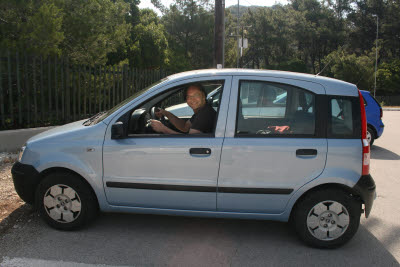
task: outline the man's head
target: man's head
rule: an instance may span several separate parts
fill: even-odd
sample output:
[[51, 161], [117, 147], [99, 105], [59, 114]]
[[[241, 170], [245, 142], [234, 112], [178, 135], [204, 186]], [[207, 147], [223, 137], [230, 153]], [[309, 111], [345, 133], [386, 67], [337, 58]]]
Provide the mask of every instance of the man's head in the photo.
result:
[[186, 90], [185, 96], [187, 104], [192, 108], [195, 112], [206, 104], [206, 94], [204, 89], [201, 84], [191, 84]]

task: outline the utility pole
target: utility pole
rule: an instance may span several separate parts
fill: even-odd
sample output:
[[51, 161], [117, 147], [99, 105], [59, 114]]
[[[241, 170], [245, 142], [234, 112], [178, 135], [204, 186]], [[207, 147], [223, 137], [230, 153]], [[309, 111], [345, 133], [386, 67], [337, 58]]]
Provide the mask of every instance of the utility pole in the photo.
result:
[[238, 0], [237, 13], [237, 30], [236, 35], [238, 38], [238, 51], [237, 64], [237, 68], [239, 68], [239, 64], [240, 52], [239, 37], [240, 39], [239, 30], [239, 23], [240, 19], [239, 8], [239, 0]]
[[376, 16], [376, 22], [377, 26], [376, 35], [376, 52], [375, 69], [375, 79], [374, 90], [374, 94], [373, 94], [375, 98], [376, 88], [376, 81], [377, 69], [378, 53], [378, 32], [379, 28], [378, 27], [379, 23], [379, 19], [378, 15], [373, 15], [374, 17]]
[[218, 68], [219, 67], [224, 67], [224, 55], [225, 33], [225, 18], [224, 14], [225, 8], [225, 0], [215, 0], [215, 14], [214, 37], [214, 67]]
[[230, 37], [235, 38], [237, 38], [238, 51], [237, 54], [237, 68], [243, 67], [242, 59], [243, 49], [248, 47], [248, 40], [244, 38], [245, 32], [245, 28], [249, 28], [253, 26], [238, 25], [240, 26], [235, 27], [238, 29], [236, 30], [237, 34], [235, 35], [231, 34]]

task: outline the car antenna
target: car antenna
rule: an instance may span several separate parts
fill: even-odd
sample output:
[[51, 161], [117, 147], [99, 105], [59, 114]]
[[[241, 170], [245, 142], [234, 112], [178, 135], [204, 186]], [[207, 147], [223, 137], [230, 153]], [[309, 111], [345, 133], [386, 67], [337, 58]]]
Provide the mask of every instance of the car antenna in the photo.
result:
[[[333, 56], [331, 59], [324, 67], [320, 72], [315, 75], [318, 76], [324, 71], [326, 67], [330, 65], [330, 64], [334, 58]], [[342, 49], [346, 48], [348, 45], [346, 44], [342, 46]]]

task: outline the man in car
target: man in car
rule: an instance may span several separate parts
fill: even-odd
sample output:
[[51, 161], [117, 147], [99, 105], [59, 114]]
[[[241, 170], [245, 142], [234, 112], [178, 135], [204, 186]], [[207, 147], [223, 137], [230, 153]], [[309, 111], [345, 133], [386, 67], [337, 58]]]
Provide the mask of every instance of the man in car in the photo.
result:
[[[185, 96], [188, 106], [193, 109], [194, 115], [190, 119], [186, 121], [177, 117], [170, 112], [165, 110], [161, 109], [155, 114], [159, 117], [166, 116], [170, 122], [179, 130], [184, 133], [192, 134], [211, 133], [213, 130], [216, 117], [216, 112], [206, 101], [206, 94], [204, 89], [201, 84], [192, 84], [187, 88]], [[169, 134], [180, 134], [180, 133], [169, 128], [157, 120], [151, 120], [151, 126], [153, 130], [160, 133]]]

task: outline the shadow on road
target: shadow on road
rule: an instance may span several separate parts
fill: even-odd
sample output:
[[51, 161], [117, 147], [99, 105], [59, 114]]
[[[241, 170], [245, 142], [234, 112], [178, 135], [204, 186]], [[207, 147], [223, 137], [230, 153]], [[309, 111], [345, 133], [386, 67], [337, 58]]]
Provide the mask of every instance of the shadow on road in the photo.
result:
[[[74, 232], [63, 232], [52, 229], [45, 225], [41, 220], [35, 219], [29, 224], [24, 225], [23, 229], [13, 230], [13, 236], [6, 250], [1, 246], [0, 256], [32, 258], [46, 260], [93, 264], [153, 266], [295, 266], [398, 266], [398, 262], [380, 241], [371, 234], [365, 226], [361, 225], [359, 230], [353, 239], [347, 244], [339, 249], [325, 250], [309, 248], [297, 239], [289, 224], [279, 222], [197, 218], [149, 215], [120, 214], [101, 214], [97, 221], [92, 224], [88, 229]], [[390, 243], [398, 240], [386, 240]], [[19, 240], [25, 240], [15, 244]]]
[[397, 154], [393, 152], [382, 147], [381, 147], [374, 145], [371, 149], [371, 159], [391, 160], [400, 160], [400, 156]]
[[16, 222], [20, 221], [24, 221], [27, 217], [29, 215], [33, 213], [34, 209], [31, 205], [27, 204], [24, 204], [15, 210], [0, 222], [0, 234], [2, 234], [15, 225]]

